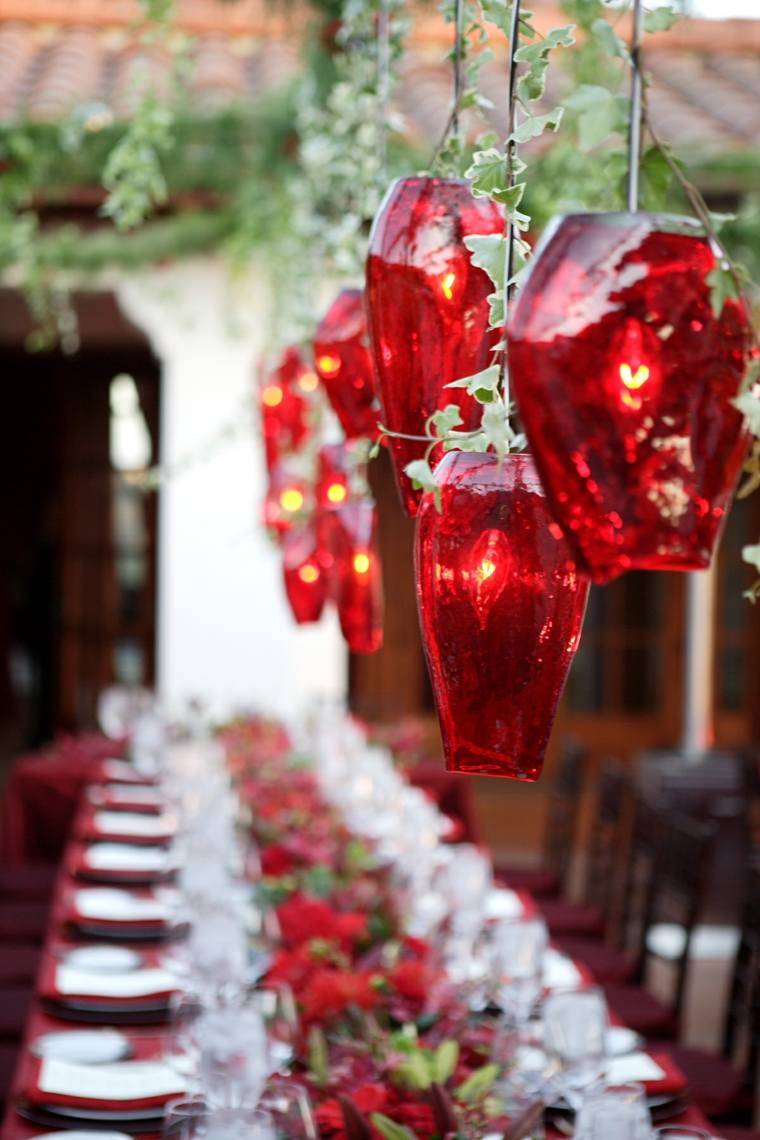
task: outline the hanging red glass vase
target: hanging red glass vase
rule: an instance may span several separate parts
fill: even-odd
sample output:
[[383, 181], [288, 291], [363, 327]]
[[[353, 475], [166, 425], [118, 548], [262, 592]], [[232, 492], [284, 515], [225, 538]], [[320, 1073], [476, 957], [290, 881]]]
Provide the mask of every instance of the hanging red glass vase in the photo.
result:
[[318, 378], [297, 347], [292, 346], [285, 349], [276, 368], [264, 376], [260, 385], [260, 405], [267, 469], [271, 472], [277, 461], [287, 454], [298, 450], [309, 434], [309, 393], [314, 391], [318, 385]]
[[283, 537], [283, 572], [286, 595], [293, 615], [298, 624], [317, 622], [322, 614], [327, 595], [327, 584], [321, 561], [316, 529], [310, 523], [289, 530]]
[[415, 567], [421, 632], [442, 732], [448, 770], [534, 781], [540, 773], [557, 706], [580, 636], [589, 583], [578, 575], [568, 548], [552, 519], [531, 457], [525, 454], [508, 454], [502, 466], [495, 455], [451, 452], [439, 464], [434, 475], [442, 493], [440, 512], [431, 493], [423, 497], [417, 521]]
[[342, 633], [351, 651], [357, 653], [372, 653], [381, 648], [383, 640], [382, 618], [383, 614], [382, 570], [377, 539], [376, 509], [374, 501], [365, 498], [351, 502], [333, 512], [331, 529], [334, 561], [332, 571], [332, 595], [337, 606]]
[[346, 289], [340, 293], [318, 326], [314, 342], [315, 367], [347, 439], [363, 437], [376, 438], [378, 434], [379, 408], [375, 395], [375, 385], [372, 358], [369, 350], [363, 291], [358, 289]]
[[727, 299], [718, 317], [713, 313], [707, 276], [716, 266], [716, 253], [698, 224], [688, 219], [619, 213], [558, 218], [543, 239], [512, 310], [509, 331], [509, 366], [522, 418], [553, 515], [563, 529], [580, 569], [602, 583], [630, 569], [691, 570], [707, 567], [731, 501], [747, 443], [741, 415], [732, 405], [749, 360], [748, 318], [743, 303]]
[[279, 460], [272, 470], [264, 503], [264, 522], [266, 527], [282, 537], [295, 523], [305, 521], [313, 507], [313, 494], [307, 479], [295, 464], [286, 460]]
[[[462, 389], [447, 389], [447, 384], [488, 367], [498, 334], [488, 332], [489, 310], [487, 299], [494, 289], [486, 273], [472, 265], [464, 237], [500, 233], [505, 225], [501, 209], [488, 199], [474, 197], [465, 181], [413, 176], [393, 183], [373, 225], [367, 269], [367, 313], [384, 424], [393, 431], [414, 436], [424, 435], [426, 419], [446, 404], [459, 404], [465, 430], [474, 430], [480, 422], [482, 407]], [[425, 443], [391, 437], [389, 442], [402, 501], [408, 513], [415, 515], [420, 497], [402, 471], [409, 462], [424, 457]]]

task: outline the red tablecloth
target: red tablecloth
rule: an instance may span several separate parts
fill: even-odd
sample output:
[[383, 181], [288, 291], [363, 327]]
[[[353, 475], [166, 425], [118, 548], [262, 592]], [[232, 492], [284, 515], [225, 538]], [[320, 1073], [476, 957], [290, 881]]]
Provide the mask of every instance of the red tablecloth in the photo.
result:
[[[74, 1023], [60, 1019], [47, 1012], [39, 1000], [35, 999], [28, 1020], [23, 1044], [0, 1136], [0, 1140], [28, 1140], [46, 1130], [38, 1125], [28, 1123], [15, 1112], [14, 1104], [27, 1085], [34, 1061], [29, 1050], [30, 1043], [42, 1033], [55, 1029], [76, 1028]], [[67, 896], [73, 883], [68, 870], [71, 861], [63, 859], [57, 883], [46, 944], [42, 955], [37, 988], [44, 978], [49, 979], [52, 961], [60, 951], [62, 939], [70, 942], [64, 928], [64, 922], [67, 911]], [[157, 1055], [162, 1051], [161, 1032], [156, 1026], [119, 1026], [120, 1030], [133, 1040], [136, 1056], [144, 1058]], [[710, 1128], [702, 1115], [696, 1108], [691, 1108], [672, 1122], [687, 1123], [699, 1127]], [[549, 1132], [546, 1140], [559, 1140], [559, 1134]], [[84, 802], [81, 809], [83, 822], [89, 806]], [[72, 835], [72, 843], [76, 841], [79, 819]]]

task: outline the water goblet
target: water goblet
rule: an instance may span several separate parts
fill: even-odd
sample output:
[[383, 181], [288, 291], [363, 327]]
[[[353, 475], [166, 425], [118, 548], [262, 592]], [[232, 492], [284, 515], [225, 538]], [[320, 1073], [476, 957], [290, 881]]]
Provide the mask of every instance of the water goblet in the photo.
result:
[[582, 989], [553, 991], [544, 1001], [544, 1045], [547, 1056], [556, 1068], [555, 1084], [572, 1108], [578, 1108], [582, 1100], [581, 1093], [598, 1082], [604, 1071], [605, 1043], [608, 1024], [607, 1006], [602, 991], [594, 987]]

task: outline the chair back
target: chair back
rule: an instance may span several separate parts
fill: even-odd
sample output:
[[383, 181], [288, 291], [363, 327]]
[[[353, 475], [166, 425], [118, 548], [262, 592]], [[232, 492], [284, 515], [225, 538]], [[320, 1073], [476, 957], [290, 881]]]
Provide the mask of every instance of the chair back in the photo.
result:
[[587, 754], [582, 745], [574, 740], [565, 740], [562, 745], [555, 778], [548, 795], [548, 805], [545, 825], [543, 862], [557, 877], [564, 889], [567, 885], [571, 869], [580, 809], [581, 795], [584, 784]]
[[723, 1053], [727, 1058], [743, 1063], [747, 1092], [753, 1099], [757, 1097], [758, 1072], [760, 1064], [760, 863], [750, 869], [747, 884], [747, 892], [743, 912], [741, 932], [732, 978], [724, 1030]]
[[706, 898], [715, 844], [715, 828], [682, 814], [670, 812], [659, 816], [655, 832], [654, 866], [645, 903], [639, 947], [640, 974], [643, 981], [649, 958], [662, 958], [675, 966], [674, 1011], [679, 1018], [682, 1011], [693, 932]]
[[620, 882], [623, 871], [623, 862], [629, 825], [631, 786], [626, 768], [617, 760], [609, 758], [601, 763], [598, 783], [596, 805], [590, 841], [584, 899], [600, 909], [608, 927], [613, 917], [613, 912], [620, 897]]

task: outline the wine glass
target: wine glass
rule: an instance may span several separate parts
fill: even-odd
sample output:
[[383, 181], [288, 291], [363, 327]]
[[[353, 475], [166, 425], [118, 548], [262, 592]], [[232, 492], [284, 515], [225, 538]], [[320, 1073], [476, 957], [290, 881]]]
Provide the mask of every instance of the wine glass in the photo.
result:
[[261, 1104], [271, 1115], [278, 1133], [290, 1140], [318, 1140], [319, 1133], [311, 1102], [306, 1089], [296, 1082], [275, 1078], [269, 1082], [262, 1098]]
[[660, 1127], [654, 1130], [653, 1136], [653, 1140], [712, 1140], [711, 1134], [702, 1129], [690, 1126], [677, 1124]]
[[575, 990], [559, 990], [549, 994], [544, 1003], [544, 1045], [547, 1056], [555, 1065], [555, 1084], [572, 1108], [579, 1108], [583, 1098], [578, 1094], [594, 1085], [602, 1076], [604, 1069], [606, 1036], [608, 1025], [608, 1011], [602, 991], [595, 987]]
[[540, 995], [543, 983], [543, 959], [548, 943], [548, 931], [544, 920], [538, 917], [526, 919], [502, 919], [490, 929], [491, 987], [491, 996], [502, 1012], [506, 1024], [519, 1028], [526, 1024]]
[[636, 1081], [622, 1084], [610, 1084], [589, 1090], [585, 1095], [576, 1116], [575, 1133], [579, 1140], [596, 1140], [596, 1136], [630, 1136], [631, 1140], [651, 1140], [651, 1119], [647, 1104], [644, 1086]]

